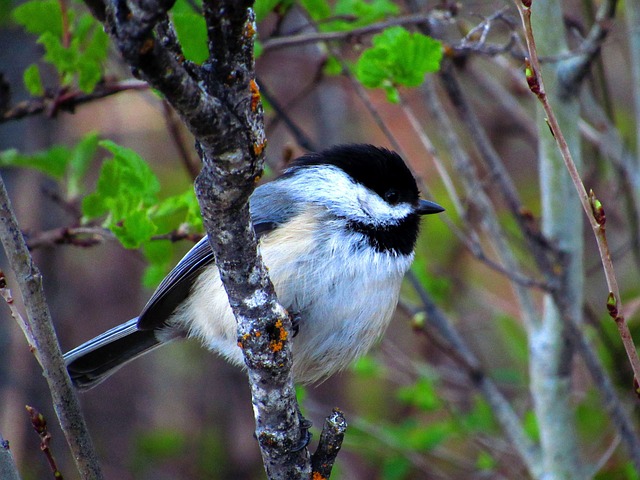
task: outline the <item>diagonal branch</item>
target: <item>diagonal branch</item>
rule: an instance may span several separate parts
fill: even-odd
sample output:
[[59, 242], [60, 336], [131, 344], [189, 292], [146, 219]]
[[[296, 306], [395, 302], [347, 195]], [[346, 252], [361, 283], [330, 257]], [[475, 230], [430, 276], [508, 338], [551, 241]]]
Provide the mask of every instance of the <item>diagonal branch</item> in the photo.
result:
[[11, 267], [15, 274], [25, 306], [33, 344], [51, 393], [54, 408], [82, 479], [103, 479], [102, 473], [84, 420], [76, 394], [73, 388], [64, 363], [42, 287], [42, 277], [31, 257], [19, 228], [3, 181], [0, 177], [0, 238]]

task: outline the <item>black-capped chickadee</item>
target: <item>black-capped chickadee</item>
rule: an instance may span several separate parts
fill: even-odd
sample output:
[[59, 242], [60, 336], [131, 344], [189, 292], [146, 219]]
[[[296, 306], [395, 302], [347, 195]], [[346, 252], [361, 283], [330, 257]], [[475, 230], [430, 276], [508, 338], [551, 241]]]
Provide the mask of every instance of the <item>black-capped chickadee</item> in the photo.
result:
[[[250, 198], [250, 211], [261, 254], [281, 304], [300, 319], [293, 343], [293, 373], [296, 383], [317, 382], [342, 369], [367, 351], [383, 334], [397, 305], [402, 278], [412, 263], [421, 215], [442, 212], [443, 208], [435, 203], [420, 199], [415, 179], [399, 155], [391, 151], [369, 145], [344, 145], [300, 157], [276, 180], [258, 187]], [[81, 390], [92, 388], [128, 362], [161, 345], [178, 338], [194, 337], [236, 365], [244, 365], [242, 350], [238, 347], [236, 323], [206, 236], [191, 249], [159, 286], [139, 316], [104, 333], [67, 353], [64, 358], [73, 382]]]

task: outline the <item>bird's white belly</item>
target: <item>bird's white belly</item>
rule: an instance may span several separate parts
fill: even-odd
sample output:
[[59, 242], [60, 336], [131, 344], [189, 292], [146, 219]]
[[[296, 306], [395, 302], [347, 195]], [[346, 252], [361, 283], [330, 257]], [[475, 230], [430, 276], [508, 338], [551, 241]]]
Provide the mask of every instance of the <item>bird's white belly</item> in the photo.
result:
[[[291, 314], [300, 316], [299, 332], [293, 340], [294, 378], [301, 383], [316, 382], [349, 365], [354, 359], [368, 351], [384, 332], [396, 307], [402, 278], [412, 261], [413, 255], [399, 256], [374, 252], [371, 248], [333, 248], [337, 245], [344, 246], [343, 238], [319, 238], [313, 236], [308, 219], [300, 218], [300, 222], [291, 222], [263, 239], [260, 249], [280, 302]], [[211, 265], [197, 280], [188, 299], [176, 310], [170, 322], [189, 330], [189, 335], [201, 339], [207, 348], [218, 352], [234, 364], [244, 365], [241, 349], [237, 345], [236, 323], [216, 267]]]

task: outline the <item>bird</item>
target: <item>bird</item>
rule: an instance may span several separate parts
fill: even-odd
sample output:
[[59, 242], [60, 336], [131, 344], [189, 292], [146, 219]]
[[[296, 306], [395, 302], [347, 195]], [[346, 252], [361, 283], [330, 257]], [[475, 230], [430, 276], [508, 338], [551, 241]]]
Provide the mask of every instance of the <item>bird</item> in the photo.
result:
[[[421, 198], [415, 178], [399, 154], [391, 150], [368, 144], [345, 144], [331, 147], [319, 152], [305, 154], [293, 161], [279, 177], [256, 188], [249, 201], [251, 219], [258, 241], [258, 247], [279, 301], [295, 318], [294, 337], [292, 341], [292, 370], [294, 381], [301, 384], [318, 383], [348, 366], [372, 347], [383, 335], [397, 306], [402, 279], [412, 263], [422, 216], [445, 211], [439, 204]], [[242, 350], [238, 345], [236, 321], [220, 278], [206, 235], [189, 251], [160, 284], [138, 316], [82, 344], [64, 355], [66, 367], [76, 388], [81, 391], [93, 388], [123, 366], [146, 353], [177, 339], [194, 338], [235, 365], [244, 366]]]

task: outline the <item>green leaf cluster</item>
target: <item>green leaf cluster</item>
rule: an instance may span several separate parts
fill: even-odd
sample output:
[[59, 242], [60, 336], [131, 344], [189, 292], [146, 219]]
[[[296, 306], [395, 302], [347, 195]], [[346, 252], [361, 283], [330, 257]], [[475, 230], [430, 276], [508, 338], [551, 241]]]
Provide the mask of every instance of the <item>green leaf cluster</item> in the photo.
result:
[[150, 286], [158, 283], [166, 273], [171, 263], [173, 249], [170, 240], [152, 240], [152, 236], [169, 233], [185, 223], [190, 230], [203, 231], [198, 204], [193, 190], [160, 200], [158, 196], [160, 189], [160, 182], [148, 165], [135, 151], [118, 145], [110, 141], [101, 141], [100, 145], [111, 153], [111, 157], [103, 162], [95, 191], [85, 197], [82, 202], [82, 211], [86, 221], [103, 219], [102, 225], [110, 230], [126, 248], [142, 248], [149, 265], [144, 277], [144, 283]]
[[395, 103], [399, 102], [398, 86], [416, 87], [422, 84], [426, 73], [436, 72], [439, 68], [442, 57], [442, 46], [440, 42], [428, 36], [418, 33], [411, 33], [401, 26], [395, 26], [387, 29], [372, 38], [373, 46], [363, 52], [356, 65], [356, 76], [363, 85], [370, 88], [382, 88], [386, 91], [388, 100]]
[[[38, 36], [38, 41], [45, 49], [43, 60], [55, 67], [59, 75], [62, 86], [68, 87], [76, 83], [83, 92], [91, 92], [102, 78], [103, 72], [103, 64], [107, 56], [108, 38], [97, 21], [88, 13], [80, 14], [72, 8], [68, 8], [64, 14], [57, 0], [30, 0], [15, 8], [12, 13], [12, 19], [30, 33]], [[25, 70], [23, 78], [26, 87], [32, 95], [42, 95], [44, 90], [38, 64], [32, 64]], [[68, 31], [63, 31], [63, 24], [68, 24]]]

